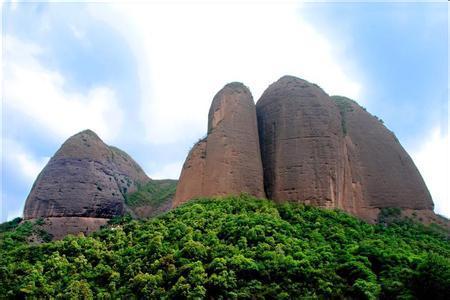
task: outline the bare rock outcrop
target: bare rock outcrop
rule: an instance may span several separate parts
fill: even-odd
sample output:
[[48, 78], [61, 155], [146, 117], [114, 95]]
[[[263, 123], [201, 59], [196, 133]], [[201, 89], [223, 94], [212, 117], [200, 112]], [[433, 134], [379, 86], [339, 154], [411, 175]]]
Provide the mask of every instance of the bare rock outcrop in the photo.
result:
[[338, 108], [325, 92], [318, 87], [308, 82], [292, 76], [284, 76], [274, 83], [265, 91], [256, 105], [263, 166], [265, 187], [268, 198], [278, 201], [288, 201], [299, 202], [324, 207], [337, 207], [343, 200], [344, 170], [344, 152], [342, 146], [341, 116]]
[[426, 210], [432, 211], [433, 203], [427, 188], [412, 160], [400, 144], [393, 133], [386, 128], [380, 120], [367, 112], [354, 101], [341, 97], [330, 97], [317, 86], [301, 79], [290, 76], [284, 76], [268, 88], [257, 103], [258, 124], [264, 173], [264, 183], [268, 198], [278, 201], [291, 201], [325, 207], [342, 209], [370, 221], [376, 220], [379, 210], [388, 206], [417, 211]]
[[208, 118], [208, 136], [196, 144], [190, 152], [182, 170], [174, 201], [174, 207], [192, 198], [200, 196], [211, 196], [246, 193], [259, 197], [264, 197], [263, 173], [260, 153], [255, 106], [251, 93], [242, 83], [230, 83], [217, 93], [211, 105]]
[[278, 202], [290, 201], [328, 208], [339, 208], [372, 222], [376, 220], [381, 208], [397, 207], [410, 214], [427, 216], [433, 214], [433, 202], [424, 181], [412, 160], [400, 144], [392, 132], [387, 129], [378, 118], [371, 115], [351, 99], [336, 96], [330, 97], [319, 86], [292, 76], [284, 76], [268, 87], [256, 104], [256, 112], [250, 92], [244, 85], [236, 83], [228, 84], [215, 96], [209, 112], [207, 137], [193, 146], [183, 167], [173, 204], [177, 205], [195, 197], [247, 193], [257, 196], [264, 196]]
[[345, 147], [348, 152], [347, 158], [352, 185], [345, 187], [351, 190], [349, 198], [356, 193], [361, 200], [357, 201], [359, 205], [350, 211], [367, 219], [373, 219], [380, 208], [393, 207], [411, 210], [433, 210], [433, 202], [429, 192], [419, 172], [411, 158], [401, 145], [395, 135], [384, 126], [382, 121], [369, 113], [354, 101], [344, 97], [333, 96], [340, 109], [343, 122], [342, 126], [345, 136]]
[[204, 196], [203, 187], [203, 183], [205, 175], [206, 151], [207, 142], [206, 138], [197, 142], [190, 151], [184, 164], [181, 172], [172, 206], [177, 206], [191, 199]]
[[24, 210], [24, 219], [30, 219], [56, 217], [66, 217], [101, 218], [105, 219], [124, 214], [125, 209], [125, 195], [130, 192], [136, 191], [138, 186], [144, 184], [150, 180], [137, 163], [126, 153], [114, 147], [109, 147], [93, 131], [87, 130], [70, 137], [50, 160], [37, 178], [27, 199]]

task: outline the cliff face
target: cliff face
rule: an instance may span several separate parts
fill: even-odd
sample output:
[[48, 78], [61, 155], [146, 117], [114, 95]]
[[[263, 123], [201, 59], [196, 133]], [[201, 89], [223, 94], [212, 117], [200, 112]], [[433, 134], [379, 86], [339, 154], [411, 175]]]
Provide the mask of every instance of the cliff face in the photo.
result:
[[342, 136], [340, 115], [337, 106], [321, 89], [305, 81], [289, 76], [285, 76], [270, 86], [264, 93], [256, 105], [266, 192], [268, 197], [277, 201], [293, 201], [325, 207], [336, 207], [343, 197], [343, 166], [344, 156], [341, 144]]
[[[410, 211], [432, 211], [433, 203], [423, 179], [409, 156], [392, 133], [375, 117], [368, 113], [354, 101], [341, 97], [330, 97], [316, 85], [292, 76], [284, 76], [268, 87], [256, 104], [257, 126], [255, 122], [254, 106], [249, 90], [240, 84], [230, 84], [217, 94], [212, 103], [209, 115], [207, 138], [197, 143], [191, 151], [183, 167], [174, 202], [175, 206], [194, 197], [230, 194], [246, 192], [256, 196], [265, 196], [278, 202], [290, 201], [329, 208], [339, 208], [373, 222], [380, 209], [386, 207], [397, 207]], [[259, 159], [261, 152], [262, 164]]]
[[349, 99], [341, 97], [333, 97], [340, 108], [343, 119], [343, 129], [346, 135], [345, 146], [349, 153], [348, 158], [352, 183], [352, 194], [356, 188], [359, 197], [363, 199], [360, 209], [371, 208], [397, 207], [405, 209], [426, 210], [433, 210], [433, 203], [430, 194], [419, 172], [408, 154], [401, 145], [393, 133], [386, 128], [379, 119], [371, 115], [355, 102]]
[[177, 206], [193, 198], [204, 196], [203, 187], [203, 183], [205, 175], [206, 154], [206, 145], [207, 143], [206, 138], [196, 143], [190, 151], [182, 169], [178, 183], [175, 196], [173, 202], [173, 206]]
[[123, 214], [126, 193], [136, 190], [138, 184], [143, 184], [150, 180], [136, 163], [124, 152], [116, 148], [108, 147], [93, 131], [87, 130], [73, 136], [66, 141], [51, 159], [36, 180], [26, 202], [24, 212], [24, 219], [30, 219], [44, 217], [86, 217], [109, 218]]
[[246, 193], [259, 197], [264, 196], [263, 176], [259, 145], [255, 107], [251, 93], [242, 83], [230, 83], [217, 93], [211, 105], [208, 118], [208, 134], [206, 138], [196, 144], [189, 154], [183, 168], [174, 201], [174, 207], [194, 197]]

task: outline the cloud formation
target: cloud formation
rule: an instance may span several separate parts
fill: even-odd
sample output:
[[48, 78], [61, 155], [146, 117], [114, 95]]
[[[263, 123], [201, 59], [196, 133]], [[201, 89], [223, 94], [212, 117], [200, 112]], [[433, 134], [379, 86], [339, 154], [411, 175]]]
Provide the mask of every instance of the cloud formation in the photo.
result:
[[39, 57], [45, 50], [37, 45], [29, 42], [25, 42], [11, 36], [6, 36], [4, 40], [5, 57], [4, 72], [4, 98], [8, 113], [22, 118], [23, 122], [32, 122], [36, 126], [40, 126], [61, 139], [65, 139], [77, 132], [87, 128], [93, 129], [107, 140], [113, 140], [120, 131], [123, 120], [121, 110], [113, 88], [99, 85], [91, 88], [85, 92], [68, 89], [66, 80], [63, 75], [57, 71], [47, 68], [40, 62]]
[[[125, 4], [114, 4], [111, 11], [101, 10], [96, 6], [92, 6], [91, 12], [93, 16], [102, 19], [123, 32], [140, 62], [139, 69], [141, 92], [141, 117], [147, 130], [146, 135], [150, 143], [161, 144], [188, 139], [192, 141], [202, 135], [206, 130], [206, 116], [209, 105], [215, 93], [227, 83], [233, 81], [240, 81], [249, 86], [256, 101], [268, 85], [284, 75], [289, 74], [301, 76], [320, 85], [330, 94], [342, 94], [357, 98], [361, 88], [358, 82], [343, 71], [344, 62], [340, 62], [333, 56], [332, 45], [321, 35], [299, 17], [299, 6], [290, 3], [276, 4], [259, 4], [199, 3], [193, 2], [185, 5], [178, 3], [155, 3], [147, 5]], [[117, 19], [124, 20], [118, 25]]]
[[443, 215], [448, 216], [450, 215], [450, 202], [448, 201], [450, 193], [449, 188], [450, 188], [449, 175], [450, 166], [449, 153], [450, 153], [449, 140], [448, 132], [443, 131], [439, 126], [434, 128], [429, 134], [427, 139], [421, 145], [411, 156], [419, 169], [429, 189], [435, 204], [435, 211]]

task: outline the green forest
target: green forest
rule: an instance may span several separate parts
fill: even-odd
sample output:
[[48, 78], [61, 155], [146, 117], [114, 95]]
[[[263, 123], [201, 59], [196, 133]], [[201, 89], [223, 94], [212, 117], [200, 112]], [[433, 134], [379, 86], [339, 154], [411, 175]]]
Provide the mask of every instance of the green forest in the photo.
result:
[[146, 220], [134, 220], [129, 217], [113, 219], [107, 227], [89, 236], [67, 236], [64, 240], [35, 244], [28, 243], [29, 236], [36, 233], [36, 224], [17, 220], [0, 225], [0, 298], [139, 299], [204, 299], [296, 299], [300, 298], [357, 299], [450, 299], [450, 237], [435, 227], [427, 227], [407, 219], [397, 218], [395, 210], [383, 210], [378, 225], [371, 225], [340, 211], [293, 204], [279, 204], [245, 195], [192, 201], [158, 217]]

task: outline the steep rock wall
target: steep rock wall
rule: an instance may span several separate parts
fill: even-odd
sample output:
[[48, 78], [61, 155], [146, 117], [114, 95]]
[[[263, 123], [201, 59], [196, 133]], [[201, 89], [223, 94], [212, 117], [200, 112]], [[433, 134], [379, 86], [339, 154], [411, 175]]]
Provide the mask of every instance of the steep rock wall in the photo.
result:
[[230, 83], [217, 93], [211, 105], [208, 118], [208, 134], [206, 139], [196, 144], [190, 153], [183, 167], [174, 201], [174, 207], [194, 197], [203, 196], [214, 196], [232, 194], [247, 193], [259, 197], [264, 197], [263, 175], [259, 144], [255, 106], [250, 91], [242, 83]]

